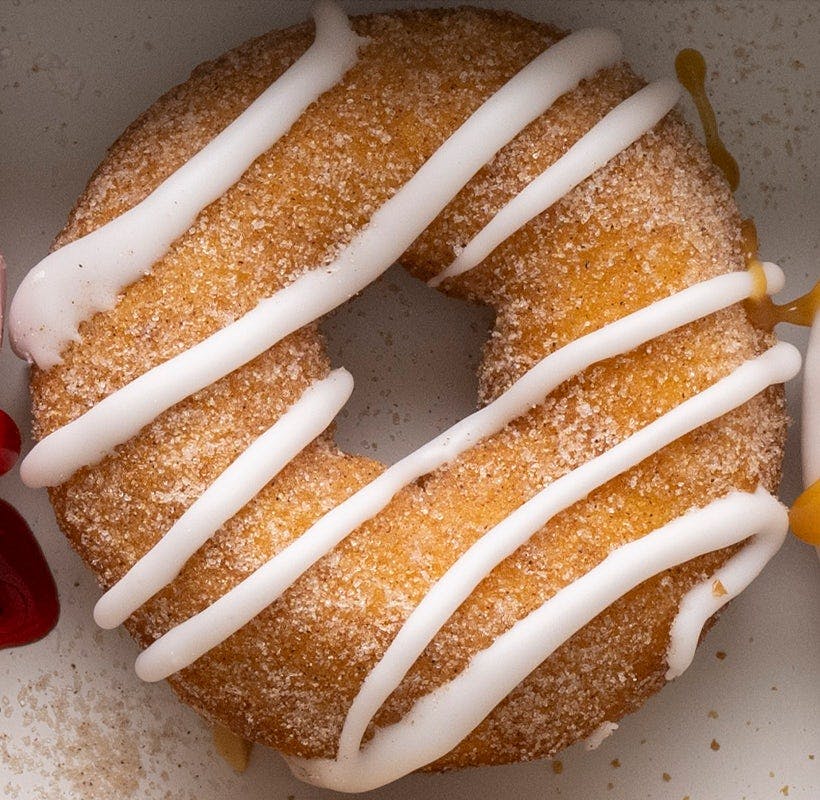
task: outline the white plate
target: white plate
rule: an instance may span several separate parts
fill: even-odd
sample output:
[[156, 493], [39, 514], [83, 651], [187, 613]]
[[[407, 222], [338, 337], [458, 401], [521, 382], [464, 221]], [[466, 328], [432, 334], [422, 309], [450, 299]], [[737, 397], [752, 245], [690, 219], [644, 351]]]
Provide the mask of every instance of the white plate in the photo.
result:
[[[691, 670], [635, 714], [593, 754], [577, 746], [559, 756], [563, 769], [558, 775], [550, 762], [432, 776], [412, 776], [372, 795], [381, 798], [654, 798], [817, 798], [820, 794], [820, 701], [816, 668], [820, 662], [818, 564], [811, 549], [791, 538], [760, 579], [728, 610], [703, 645]], [[309, 5], [299, 2], [58, 3], [29, 1], [0, 4], [0, 240], [9, 265], [10, 289], [41, 258], [91, 172], [118, 133], [163, 91], [184, 79], [193, 67], [256, 34], [304, 19]], [[0, 480], [0, 494], [17, 505], [37, 532], [57, 577], [64, 611], [56, 631], [37, 645], [0, 652], [0, 791], [6, 798], [167, 798], [311, 798], [329, 795], [293, 781], [277, 754], [257, 748], [246, 774], [237, 776], [215, 755], [208, 731], [194, 713], [177, 703], [167, 685], [143, 685], [131, 670], [137, 647], [121, 631], [101, 633], [90, 620], [97, 585], [57, 531], [45, 493], [25, 490], [14, 473]], [[564, 26], [607, 25], [621, 33], [628, 58], [647, 78], [671, 74], [674, 52], [687, 45], [702, 49], [710, 64], [709, 83], [725, 138], [741, 164], [740, 208], [757, 220], [764, 255], [785, 267], [790, 298], [818, 279], [818, 145], [816, 110], [820, 31], [817, 3], [726, 3], [557, 2], [491, 3]], [[355, 372], [358, 388], [339, 426], [342, 444], [389, 461], [472, 409], [475, 365], [490, 317], [428, 291], [395, 270], [325, 324], [334, 357]], [[0, 366], [0, 405], [20, 420], [28, 418], [24, 368], [4, 345]], [[788, 386], [793, 425], [782, 494], [792, 500], [798, 488], [799, 381]], [[787, 329], [782, 336], [805, 347], [805, 332]], [[349, 11], [381, 9], [387, 4], [349, 3]], [[435, 334], [418, 340], [414, 326]]]

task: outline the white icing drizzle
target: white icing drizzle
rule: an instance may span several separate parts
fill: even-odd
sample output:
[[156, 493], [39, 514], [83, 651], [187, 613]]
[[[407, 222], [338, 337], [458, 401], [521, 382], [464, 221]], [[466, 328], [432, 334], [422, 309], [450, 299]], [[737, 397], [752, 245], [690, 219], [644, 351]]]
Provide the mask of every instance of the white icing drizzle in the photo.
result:
[[120, 291], [147, 273], [189, 227], [203, 208], [221, 197], [238, 180], [255, 159], [282, 137], [311, 103], [336, 84], [356, 61], [358, 48], [366, 41], [354, 34], [345, 15], [336, 3], [319, 1], [313, 9], [316, 30], [314, 43], [296, 62], [225, 129], [136, 206], [95, 231], [53, 252], [28, 274], [23, 281], [10, 308], [10, 333], [15, 352], [45, 369], [61, 362], [60, 352], [67, 343], [79, 340], [78, 325], [96, 312], [113, 309]]
[[446, 279], [457, 276], [477, 266], [498, 246], [528, 222], [558, 201], [584, 180], [655, 126], [675, 105], [682, 91], [676, 80], [664, 79], [648, 85], [618, 105], [582, 137], [560, 158], [537, 177], [522, 191], [505, 205], [492, 219], [465, 247], [448, 267], [428, 282], [430, 286], [438, 286]]
[[113, 628], [122, 623], [147, 600], [174, 580], [188, 559], [225, 523], [258, 494], [267, 483], [330, 424], [349, 397], [353, 389], [353, 378], [345, 369], [336, 369], [326, 378], [311, 385], [291, 408], [272, 426], [249, 446], [184, 513], [162, 539], [137, 562], [97, 603], [94, 612], [95, 621], [103, 628]]
[[[448, 462], [538, 404], [553, 388], [596, 362], [624, 353], [662, 334], [746, 298], [755, 290], [752, 276], [746, 271], [720, 276], [688, 288], [572, 342], [543, 359], [491, 404], [471, 415], [399, 461], [315, 522], [306, 532], [208, 608], [174, 628], [151, 645], [137, 660], [137, 673], [145, 680], [159, 680], [186, 666], [238, 630], [278, 598], [296, 579], [360, 525], [377, 515], [404, 486]], [[765, 265], [772, 292], [782, 285], [782, 273], [774, 264]]]
[[[774, 530], [769, 535], [757, 535], [738, 553], [731, 558], [708, 579], [692, 588], [681, 600], [678, 613], [670, 629], [670, 641], [667, 652], [668, 669], [665, 676], [668, 681], [680, 676], [692, 662], [703, 626], [709, 618], [747, 587], [779, 549], [788, 530], [788, 516], [784, 506], [781, 510], [787, 515], [784, 529], [778, 529], [776, 536]], [[716, 591], [715, 586], [720, 586], [722, 590]], [[755, 532], [747, 529], [747, 535]]]
[[[455, 678], [419, 699], [398, 723], [376, 730], [373, 738], [351, 757], [335, 760], [286, 758], [295, 775], [306, 782], [348, 792], [367, 791], [396, 779], [434, 761], [455, 747], [527, 676], [572, 635], [626, 593], [650, 577], [696, 557], [753, 537], [771, 540], [771, 549], [776, 549], [787, 533], [787, 509], [761, 488], [755, 494], [734, 492], [702, 509], [692, 511], [640, 539], [614, 550], [604, 561], [562, 589], [471, 659], [467, 667]], [[673, 636], [689, 635], [690, 626], [680, 626]], [[686, 608], [678, 614], [691, 613]]]
[[[21, 477], [28, 486], [37, 487], [60, 484], [81, 467], [97, 463], [121, 443], [133, 437], [163, 411], [250, 361], [292, 332], [314, 321], [362, 290], [400, 257], [456, 194], [490, 158], [560, 96], [599, 69], [616, 61], [620, 54], [620, 43], [612, 32], [590, 29], [571, 34], [533, 60], [478, 108], [391, 199], [377, 210], [367, 225], [328, 267], [307, 272], [233, 323], [183, 353], [159, 365], [101, 401], [88, 412], [39, 442], [21, 465]], [[18, 318], [18, 329], [40, 328], [35, 318], [22, 326]]]
[[[809, 343], [805, 360], [803, 392], [801, 440], [803, 479], [804, 488], [807, 488], [820, 479], [820, 311], [814, 317], [809, 337]], [[820, 557], [820, 545], [815, 550]]]
[[806, 488], [820, 479], [820, 311], [813, 320], [805, 362], [803, 390], [802, 449], [803, 483]]
[[[800, 356], [792, 346], [779, 343], [601, 455], [549, 484], [461, 555], [414, 610], [362, 686], [349, 711], [335, 760], [288, 760], [301, 779], [343, 791], [365, 791], [389, 782], [448, 753], [563, 642], [624, 594], [653, 575], [698, 556], [753, 537], [712, 579], [686, 593], [670, 632], [667, 678], [677, 676], [690, 662], [704, 621], [752, 580], [781, 543], [787, 528], [786, 510], [766, 492], [732, 494], [617, 549], [591, 571], [566, 586], [477, 655], [457, 677], [418, 700], [407, 715], [360, 746], [368, 724], [442, 625], [488, 573], [555, 515], [684, 434], [737, 407], [768, 386], [794, 376]], [[25, 482], [34, 486], [59, 484], [81, 467], [98, 462], [173, 405], [223, 377], [360, 291], [396, 260], [486, 162], [560, 96], [620, 57], [620, 44], [612, 33], [591, 28], [571, 35], [548, 48], [488, 99], [379, 210], [329, 265], [305, 273], [232, 324], [130, 383], [36, 445], [20, 469]], [[95, 312], [112, 308], [120, 292], [152, 267], [204, 207], [222, 195], [260, 154], [286, 133], [307, 106], [336, 83], [355, 62], [361, 40], [336, 4], [321, 2], [314, 11], [317, 38], [307, 52], [226, 129], [131, 211], [49, 256], [27, 276], [11, 307], [14, 349], [43, 368], [59, 363], [61, 348], [78, 337], [79, 324]], [[539, 362], [498, 399], [407, 456], [320, 519], [299, 538], [209, 608], [168, 632], [138, 657], [137, 674], [155, 681], [189, 664], [248, 622], [353, 530], [384, 508], [401, 488], [451, 460], [542, 401], [554, 387], [598, 361], [624, 353], [660, 335], [740, 301], [753, 292], [749, 273], [732, 273], [695, 285], [572, 342]], [[94, 615], [104, 628], [117, 625], [176, 576], [191, 555], [327, 426], [353, 389], [349, 374], [340, 369], [312, 387], [217, 478], [166, 534], [99, 602]], [[433, 284], [472, 268], [504, 240], [648, 131], [675, 103], [679, 89], [669, 81], [659, 81], [620, 104], [493, 218]], [[808, 414], [804, 430], [807, 474], [820, 472], [820, 420]], [[810, 347], [812, 398], [818, 393], [818, 324]], [[778, 291], [784, 280], [779, 268], [766, 264], [768, 291]], [[717, 598], [710, 588], [718, 579], [727, 592]]]
[[587, 751], [592, 751], [596, 749], [619, 728], [619, 724], [609, 721], [603, 721], [585, 741], [584, 746]]

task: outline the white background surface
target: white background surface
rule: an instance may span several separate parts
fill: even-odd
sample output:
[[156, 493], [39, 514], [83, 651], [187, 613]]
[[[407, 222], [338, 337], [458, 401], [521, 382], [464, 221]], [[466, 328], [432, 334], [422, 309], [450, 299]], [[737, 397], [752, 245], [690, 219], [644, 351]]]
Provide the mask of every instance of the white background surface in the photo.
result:
[[[818, 563], [811, 549], [791, 538], [763, 575], [724, 615], [687, 673], [631, 718], [593, 754], [576, 747], [560, 755], [561, 774], [547, 762], [437, 776], [412, 776], [372, 795], [381, 798], [664, 798], [697, 800], [820, 797], [820, 695], [816, 672], [820, 661]], [[304, 19], [309, 5], [301, 2], [0, 2], [0, 247], [8, 260], [10, 289], [41, 258], [106, 147], [133, 118], [172, 84], [182, 81], [196, 64], [266, 30]], [[96, 631], [90, 613], [100, 590], [57, 531], [45, 494], [23, 489], [15, 472], [0, 481], [0, 495], [16, 504], [37, 533], [55, 573], [64, 607], [58, 627], [44, 642], [0, 653], [0, 796], [10, 798], [180, 798], [319, 798], [332, 794], [295, 783], [276, 754], [256, 747], [248, 772], [238, 777], [214, 754], [209, 732], [195, 714], [177, 703], [168, 686], [141, 684], [131, 670], [137, 649], [124, 633]], [[622, 34], [627, 56], [647, 78], [671, 74], [675, 51], [689, 45], [703, 50], [710, 66], [710, 86], [724, 137], [741, 164], [740, 208], [757, 220], [764, 257], [781, 263], [789, 280], [784, 296], [792, 297], [818, 278], [817, 86], [820, 63], [820, 3], [563, 2], [493, 3], [567, 27], [606, 25]], [[474, 371], [490, 314], [440, 297], [396, 269], [324, 324], [334, 359], [353, 370], [358, 387], [339, 424], [343, 445], [390, 461], [473, 409]], [[28, 419], [24, 369], [5, 345], [0, 362], [0, 405], [22, 422]], [[782, 495], [789, 502], [799, 490], [799, 379], [789, 387], [792, 428]], [[805, 346], [804, 331], [782, 330], [783, 337]], [[384, 3], [347, 3], [348, 11], [387, 7]]]

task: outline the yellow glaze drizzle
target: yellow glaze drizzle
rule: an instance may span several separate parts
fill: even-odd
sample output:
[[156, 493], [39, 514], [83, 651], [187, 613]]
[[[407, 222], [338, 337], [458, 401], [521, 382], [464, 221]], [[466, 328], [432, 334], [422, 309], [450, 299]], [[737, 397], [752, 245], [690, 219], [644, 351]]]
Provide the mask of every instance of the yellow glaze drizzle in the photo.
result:
[[252, 744], [218, 723], [213, 729], [213, 739], [216, 750], [236, 772], [241, 773], [247, 768]]
[[802, 540], [815, 546], [820, 546], [820, 479], [806, 489], [797, 499], [789, 512], [790, 524], [793, 533]]
[[766, 293], [766, 281], [762, 263], [757, 259], [758, 239], [753, 219], [745, 219], [741, 226], [741, 245], [747, 266], [754, 279], [754, 291], [750, 299], [745, 304], [747, 312], [753, 324], [760, 328], [771, 331], [778, 324], [783, 322], [803, 326], [811, 326], [820, 309], [820, 281], [804, 295], [788, 303], [780, 305], [774, 303]]
[[[769, 296], [758, 297], [757, 291], [752, 299], [746, 302], [746, 309], [753, 324], [757, 327], [771, 331], [778, 324], [783, 322], [803, 326], [811, 326], [820, 308], [820, 281], [808, 293], [790, 302], [783, 304], [775, 304]], [[748, 267], [757, 282], [759, 274], [765, 280], [761, 264], [757, 259], [753, 259]]]
[[759, 311], [760, 305], [768, 299], [767, 292], [767, 280], [764, 268], [762, 264], [756, 257], [747, 261], [747, 268], [751, 275], [753, 280], [753, 289], [749, 301], [747, 301], [747, 310], [755, 322], [754, 315]]
[[692, 49], [684, 49], [678, 53], [675, 62], [675, 67], [678, 80], [691, 96], [698, 112], [704, 130], [707, 150], [713, 162], [723, 173], [733, 192], [738, 187], [740, 179], [739, 167], [736, 161], [729, 152], [719, 135], [715, 113], [707, 95], [705, 86], [706, 74], [706, 65], [704, 57], [699, 51]]
[[747, 264], [757, 257], [759, 249], [758, 236], [756, 226], [752, 218], [747, 218], [741, 221], [741, 245], [744, 257]]

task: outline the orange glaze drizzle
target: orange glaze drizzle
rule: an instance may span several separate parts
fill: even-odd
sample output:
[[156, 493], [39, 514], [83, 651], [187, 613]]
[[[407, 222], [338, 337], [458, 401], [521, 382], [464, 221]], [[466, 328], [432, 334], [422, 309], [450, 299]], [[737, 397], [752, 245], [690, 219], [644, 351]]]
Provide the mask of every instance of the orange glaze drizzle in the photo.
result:
[[[755, 281], [755, 289], [752, 296], [744, 305], [754, 326], [770, 331], [779, 323], [783, 322], [811, 327], [820, 310], [820, 281], [804, 295], [789, 303], [779, 305], [774, 303], [766, 293], [766, 280], [762, 265], [757, 257], [758, 241], [755, 225], [751, 219], [745, 219], [741, 226], [741, 245], [747, 266]], [[820, 547], [820, 479], [811, 485], [797, 498], [789, 513], [790, 523], [793, 532], [797, 537], [810, 544]]]
[[[771, 332], [778, 323], [784, 322], [811, 327], [820, 310], [820, 281], [806, 294], [789, 303], [778, 305], [767, 294], [767, 283], [763, 266], [758, 257], [758, 236], [753, 220], [745, 219], [741, 226], [741, 246], [746, 263], [755, 283], [751, 298], [744, 303], [750, 319], [755, 326]], [[701, 53], [693, 49], [684, 49], [678, 53], [674, 64], [678, 80], [691, 96], [699, 114], [704, 131], [707, 150], [713, 162], [723, 173], [732, 190], [738, 188], [740, 177], [738, 165], [720, 138], [715, 114], [706, 92], [706, 63]], [[792, 531], [798, 538], [820, 547], [820, 479], [806, 489], [796, 500], [789, 514]]]
[[692, 49], [685, 49], [679, 52], [675, 60], [675, 67], [678, 80], [691, 96], [699, 115], [704, 130], [707, 150], [713, 162], [723, 173], [733, 192], [738, 187], [740, 179], [739, 167], [736, 161], [729, 152], [719, 135], [716, 117], [705, 88], [706, 72], [706, 65], [704, 57], [699, 51]]
[[[808, 293], [788, 303], [780, 305], [776, 304], [767, 296], [759, 299], [755, 296], [746, 303], [747, 311], [753, 324], [770, 332], [776, 324], [784, 322], [797, 325], [811, 326], [817, 313], [820, 309], [820, 281]], [[762, 274], [762, 267], [756, 259], [750, 263], [749, 268], [753, 275]]]
[[757, 257], [757, 234], [752, 220], [748, 219], [743, 221], [741, 228], [741, 244], [748, 268], [754, 279], [755, 288], [751, 297], [745, 304], [748, 315], [755, 326], [770, 331], [778, 324], [783, 322], [803, 326], [811, 326], [820, 309], [820, 281], [805, 295], [784, 304], [775, 304], [766, 293], [766, 280], [762, 264]]
[[780, 305], [774, 303], [766, 293], [766, 279], [762, 264], [757, 256], [758, 244], [757, 232], [752, 219], [745, 219], [741, 225], [741, 247], [749, 271], [753, 276], [755, 288], [751, 297], [745, 303], [746, 309], [752, 323], [757, 327], [770, 331], [779, 323], [784, 322], [797, 325], [811, 326], [820, 309], [820, 281], [804, 295], [788, 303]]

